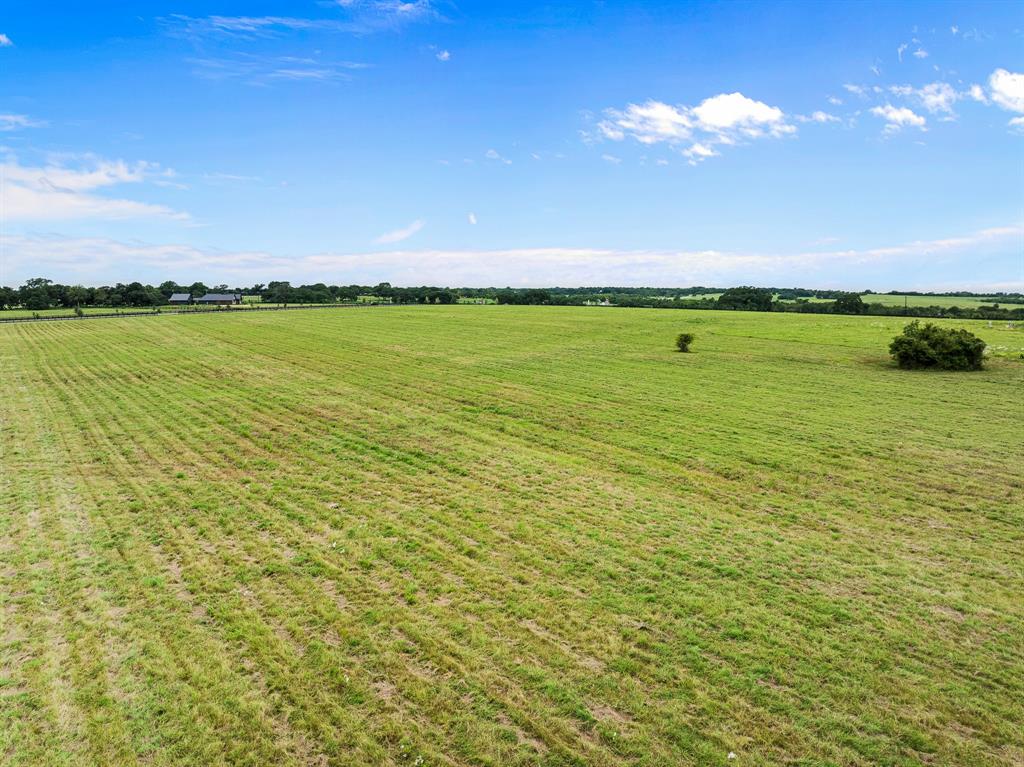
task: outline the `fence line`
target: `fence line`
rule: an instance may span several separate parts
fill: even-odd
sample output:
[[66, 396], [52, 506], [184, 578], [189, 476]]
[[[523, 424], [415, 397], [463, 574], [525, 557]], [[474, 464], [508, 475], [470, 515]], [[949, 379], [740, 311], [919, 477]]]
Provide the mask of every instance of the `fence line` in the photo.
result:
[[70, 321], [127, 317], [204, 314], [213, 313], [272, 311], [341, 308], [355, 308], [385, 306], [400, 306], [404, 304], [373, 303], [320, 304], [286, 306], [252, 306], [245, 308], [234, 306], [221, 306], [214, 308], [184, 309], [173, 309], [150, 311], [96, 313], [84, 313], [80, 315], [32, 316], [23, 317], [0, 318], [0, 323]]

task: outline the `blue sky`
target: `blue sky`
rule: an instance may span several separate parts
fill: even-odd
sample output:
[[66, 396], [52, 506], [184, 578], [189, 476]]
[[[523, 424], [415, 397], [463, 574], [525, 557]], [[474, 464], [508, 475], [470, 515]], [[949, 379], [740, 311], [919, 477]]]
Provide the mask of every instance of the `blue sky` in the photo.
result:
[[91, 285], [131, 279], [244, 284], [267, 281], [473, 285], [759, 285], [934, 290], [958, 288], [1024, 290], [1024, 6], [1016, 3], [730, 3], [626, 2], [528, 3], [367, 0], [130, 4], [34, 3], [11, 0], [0, 13], [0, 281], [12, 285], [34, 275]]

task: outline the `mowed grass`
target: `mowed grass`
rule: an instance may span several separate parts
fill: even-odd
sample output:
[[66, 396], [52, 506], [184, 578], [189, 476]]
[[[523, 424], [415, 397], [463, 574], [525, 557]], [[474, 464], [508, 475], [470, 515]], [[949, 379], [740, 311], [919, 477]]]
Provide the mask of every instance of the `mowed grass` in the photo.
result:
[[[676, 311], [458, 306], [184, 316], [0, 326], [0, 761], [5, 765], [1019, 765], [1024, 759], [1024, 448], [1024, 361], [998, 357], [981, 373], [900, 372], [884, 349], [903, 323], [894, 318]], [[996, 345], [1021, 348], [1022, 330], [958, 322]], [[697, 335], [693, 355], [673, 352], [674, 335], [687, 329]]]
[[[196, 304], [186, 305], [172, 305], [168, 304], [157, 307], [83, 307], [82, 312], [86, 315], [100, 314], [104, 315], [117, 314], [131, 314], [165, 312], [209, 312], [223, 307]], [[50, 309], [34, 310], [21, 308], [0, 310], [0, 320], [8, 319], [66, 317], [77, 317], [73, 308], [59, 307]], [[231, 310], [276, 307], [284, 306], [284, 304], [249, 300], [244, 300], [243, 303], [222, 308]], [[309, 306], [309, 304], [292, 304], [288, 306]], [[323, 307], [319, 303], [313, 306]]]

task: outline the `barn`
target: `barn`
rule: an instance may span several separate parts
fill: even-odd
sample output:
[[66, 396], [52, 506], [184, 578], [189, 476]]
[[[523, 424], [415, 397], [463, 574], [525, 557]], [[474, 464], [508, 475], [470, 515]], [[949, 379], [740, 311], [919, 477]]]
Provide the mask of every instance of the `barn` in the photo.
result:
[[208, 305], [225, 305], [240, 304], [242, 301], [242, 296], [239, 294], [208, 293], [197, 299], [197, 303]]
[[168, 303], [172, 305], [186, 305], [192, 302], [191, 294], [187, 293], [173, 293], [168, 300]]

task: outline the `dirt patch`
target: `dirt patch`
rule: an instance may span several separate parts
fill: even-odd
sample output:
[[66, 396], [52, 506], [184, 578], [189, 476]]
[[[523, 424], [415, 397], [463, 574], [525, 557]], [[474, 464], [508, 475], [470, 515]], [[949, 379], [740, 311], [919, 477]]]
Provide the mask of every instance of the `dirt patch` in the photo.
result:
[[933, 605], [931, 608], [932, 612], [943, 617], [950, 619], [958, 623], [961, 623], [966, 620], [966, 616], [960, 611], [948, 606], [942, 605]]
[[393, 684], [386, 680], [378, 680], [373, 682], [372, 686], [378, 697], [387, 702], [393, 701], [397, 697], [398, 693], [397, 689]]
[[605, 723], [611, 723], [620, 725], [624, 725], [633, 721], [632, 717], [608, 705], [601, 704], [590, 707], [591, 714], [598, 720]]

